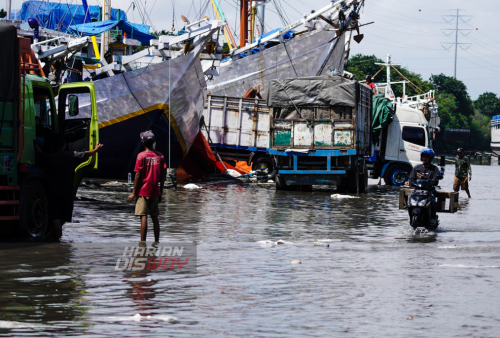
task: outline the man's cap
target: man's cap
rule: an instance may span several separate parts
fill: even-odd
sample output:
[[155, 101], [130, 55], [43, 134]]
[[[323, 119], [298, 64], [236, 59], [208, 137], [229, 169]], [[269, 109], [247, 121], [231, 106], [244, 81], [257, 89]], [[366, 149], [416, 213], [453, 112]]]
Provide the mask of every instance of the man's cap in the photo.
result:
[[457, 151], [457, 153], [463, 153], [463, 148], [458, 148]]
[[366, 80], [371, 79], [371, 76], [369, 75], [368, 74], [365, 78]]
[[145, 131], [140, 134], [141, 141], [156, 141], [154, 133], [150, 130], [146, 131]]

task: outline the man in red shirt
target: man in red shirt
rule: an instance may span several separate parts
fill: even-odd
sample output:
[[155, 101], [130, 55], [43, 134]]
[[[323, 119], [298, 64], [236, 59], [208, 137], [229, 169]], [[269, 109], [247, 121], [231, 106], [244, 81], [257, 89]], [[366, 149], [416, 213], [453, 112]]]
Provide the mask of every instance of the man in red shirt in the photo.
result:
[[141, 217], [141, 241], [146, 241], [147, 229], [147, 216], [150, 215], [154, 225], [154, 232], [155, 242], [159, 242], [159, 222], [158, 218], [159, 212], [158, 205], [161, 200], [163, 192], [165, 179], [165, 172], [166, 166], [163, 154], [155, 150], [155, 137], [152, 131], [146, 131], [140, 134], [141, 142], [146, 151], [139, 153], [136, 160], [134, 186], [132, 192], [126, 201], [130, 202], [137, 197], [135, 215]]
[[372, 91], [374, 95], [376, 95], [376, 91], [374, 82], [372, 81], [372, 77], [369, 75], [367, 75], [366, 78], [366, 85], [368, 85], [371, 89], [372, 87]]

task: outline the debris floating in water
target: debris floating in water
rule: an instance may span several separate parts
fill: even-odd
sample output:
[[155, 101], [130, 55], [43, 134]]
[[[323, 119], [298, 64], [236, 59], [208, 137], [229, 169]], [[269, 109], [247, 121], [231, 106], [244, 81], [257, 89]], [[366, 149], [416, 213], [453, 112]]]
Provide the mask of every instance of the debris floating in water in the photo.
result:
[[292, 259], [291, 264], [301, 264], [301, 261], [299, 260], [293, 260]]
[[331, 198], [336, 199], [345, 199], [360, 198], [356, 196], [344, 195], [338, 194], [335, 194], [331, 195]]
[[124, 183], [116, 181], [108, 181], [110, 182], [106, 182], [101, 185], [105, 186], [122, 186]]
[[234, 177], [239, 177], [242, 175], [239, 172], [233, 169], [227, 169], [227, 172], [226, 173], [231, 176]]
[[152, 315], [142, 316], [138, 313], [133, 316], [106, 316], [98, 318], [97, 320], [100, 321], [118, 322], [123, 321], [134, 321], [138, 322], [142, 320], [153, 320], [169, 322], [173, 322], [177, 320], [175, 317], [168, 315]]
[[258, 241], [257, 243], [261, 244], [261, 246], [266, 247], [268, 247], [278, 245], [292, 244], [292, 242], [286, 242], [280, 239], [281, 240], [276, 241], [276, 242], [269, 240]]
[[184, 184], [183, 188], [188, 189], [200, 189], [201, 187], [195, 184], [190, 183], [185, 185]]
[[408, 318], [407, 316], [407, 320], [413, 320], [413, 316], [409, 316]]

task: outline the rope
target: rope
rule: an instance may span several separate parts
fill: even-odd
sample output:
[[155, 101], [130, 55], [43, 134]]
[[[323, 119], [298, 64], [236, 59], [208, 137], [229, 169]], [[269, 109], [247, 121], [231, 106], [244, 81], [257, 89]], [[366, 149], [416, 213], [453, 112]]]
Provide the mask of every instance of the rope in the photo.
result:
[[375, 73], [376, 74], [372, 76], [372, 80], [373, 79], [384, 69], [384, 66], [382, 66], [380, 70]]
[[[298, 77], [298, 75], [292, 61], [286, 46], [286, 42], [284, 39], [283, 44], [284, 48], [286, 52], [290, 62], [295, 73], [296, 77]], [[260, 43], [260, 38], [259, 41]]]
[[[148, 64], [142, 72], [138, 73], [137, 73], [132, 70], [131, 71], [133, 74], [140, 75], [145, 72], [152, 62], [152, 61], [154, 58], [154, 56], [152, 56], [151, 59]], [[138, 68], [134, 59], [134, 64], [135, 64], [137, 68], [134, 69], [140, 68], [139, 67]], [[170, 70], [169, 71], [170, 73]]]
[[408, 79], [392, 65], [391, 66], [404, 80], [408, 81], [410, 86], [417, 91], [420, 91], [420, 94], [424, 94], [425, 92], [414, 84]]

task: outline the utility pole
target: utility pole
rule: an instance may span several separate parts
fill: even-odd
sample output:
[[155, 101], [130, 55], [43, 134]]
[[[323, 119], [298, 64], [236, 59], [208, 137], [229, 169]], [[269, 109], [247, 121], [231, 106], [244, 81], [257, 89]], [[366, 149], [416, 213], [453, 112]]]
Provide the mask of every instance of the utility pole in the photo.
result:
[[[447, 23], [451, 23], [454, 20], [456, 20], [455, 29], [441, 29], [446, 36], [450, 36], [454, 30], [455, 34], [455, 43], [441, 43], [442, 47], [448, 50], [455, 44], [455, 56], [454, 73], [454, 77], [456, 80], [457, 68], [457, 64], [458, 46], [460, 45], [461, 49], [466, 50], [470, 47], [471, 43], [458, 43], [458, 34], [459, 30], [464, 37], [468, 35], [473, 29], [459, 29], [459, 18], [464, 24], [471, 20], [472, 16], [470, 15], [460, 15], [459, 13], [461, 10], [466, 11], [462, 9], [456, 9], [456, 15], [444, 15], [443, 18]], [[461, 18], [464, 17], [470, 17], [467, 21]], [[451, 19], [447, 21], [446, 17], [451, 17]], [[465, 35], [462, 31], [469, 31]], [[445, 31], [450, 31], [449, 34], [446, 34]], [[469, 45], [463, 48], [462, 45]], [[445, 47], [444, 45], [449, 45], [449, 47]], [[455, 11], [454, 9], [449, 11]]]

